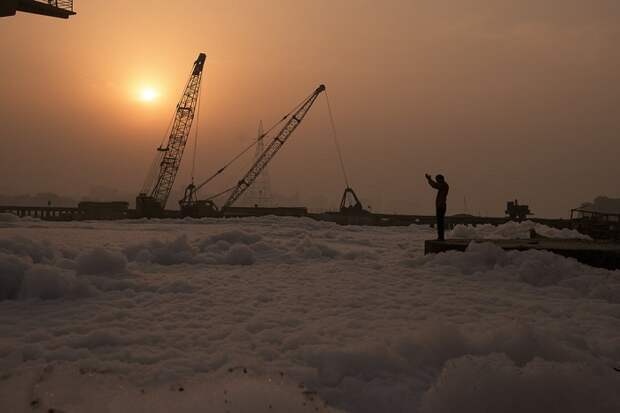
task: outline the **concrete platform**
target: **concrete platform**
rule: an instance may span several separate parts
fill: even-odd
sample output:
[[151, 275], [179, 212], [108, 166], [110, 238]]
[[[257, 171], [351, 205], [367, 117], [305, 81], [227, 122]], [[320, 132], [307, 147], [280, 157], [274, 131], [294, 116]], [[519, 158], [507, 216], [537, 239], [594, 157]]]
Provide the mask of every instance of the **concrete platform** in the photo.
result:
[[596, 241], [570, 240], [540, 239], [508, 240], [483, 240], [461, 239], [450, 239], [445, 241], [429, 240], [425, 240], [425, 254], [438, 253], [449, 251], [465, 251], [470, 242], [490, 242], [508, 251], [513, 250], [521, 251], [532, 250], [543, 250], [552, 252], [556, 254], [575, 259], [582, 263], [592, 266], [613, 270], [620, 269], [620, 243], [615, 243]]

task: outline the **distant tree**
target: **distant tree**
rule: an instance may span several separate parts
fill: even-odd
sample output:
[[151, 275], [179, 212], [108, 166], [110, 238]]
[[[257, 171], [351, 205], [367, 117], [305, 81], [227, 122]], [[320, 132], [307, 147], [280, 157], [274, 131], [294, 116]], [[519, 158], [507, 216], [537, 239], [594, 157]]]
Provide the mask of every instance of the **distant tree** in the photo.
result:
[[586, 202], [581, 204], [580, 208], [598, 212], [611, 213], [620, 213], [620, 198], [612, 198], [605, 196], [597, 196], [593, 202]]

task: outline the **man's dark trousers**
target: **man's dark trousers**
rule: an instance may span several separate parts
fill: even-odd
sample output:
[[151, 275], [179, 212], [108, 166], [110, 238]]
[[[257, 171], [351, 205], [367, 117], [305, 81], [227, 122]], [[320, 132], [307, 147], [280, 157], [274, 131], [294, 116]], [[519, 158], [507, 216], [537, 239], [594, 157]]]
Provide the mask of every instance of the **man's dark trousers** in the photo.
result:
[[446, 209], [447, 209], [445, 205], [443, 206], [437, 206], [436, 209], [437, 233], [438, 231], [438, 240], [444, 240], [445, 221]]

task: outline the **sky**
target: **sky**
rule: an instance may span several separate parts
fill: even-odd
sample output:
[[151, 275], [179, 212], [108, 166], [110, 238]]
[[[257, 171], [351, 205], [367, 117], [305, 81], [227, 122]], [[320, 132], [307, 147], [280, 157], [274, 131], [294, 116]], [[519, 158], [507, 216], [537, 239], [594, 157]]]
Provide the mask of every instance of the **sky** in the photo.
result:
[[[570, 209], [601, 194], [619, 198], [620, 152], [620, 1], [596, 0], [343, 1], [163, 1], [75, 0], [77, 15], [67, 20], [24, 14], [0, 19], [0, 140], [0, 194], [51, 192], [79, 197], [103, 186], [130, 197], [138, 193], [195, 59], [200, 51], [207, 54], [199, 117], [196, 180], [209, 176], [255, 138], [259, 120], [271, 125], [323, 82], [327, 89], [350, 182], [364, 204], [379, 212], [431, 213], [434, 193], [426, 184], [423, 173], [443, 173], [451, 186], [447, 212], [502, 215], [506, 201], [517, 198], [540, 217], [568, 216]], [[324, 95], [270, 166], [271, 186], [282, 196], [296, 196], [311, 207], [336, 207], [345, 185], [339, 168]], [[244, 158], [205, 190], [215, 193], [235, 183], [252, 161]], [[189, 144], [175, 187], [180, 192], [190, 179], [192, 148]], [[146, 88], [156, 95], [148, 103], [139, 98]]]

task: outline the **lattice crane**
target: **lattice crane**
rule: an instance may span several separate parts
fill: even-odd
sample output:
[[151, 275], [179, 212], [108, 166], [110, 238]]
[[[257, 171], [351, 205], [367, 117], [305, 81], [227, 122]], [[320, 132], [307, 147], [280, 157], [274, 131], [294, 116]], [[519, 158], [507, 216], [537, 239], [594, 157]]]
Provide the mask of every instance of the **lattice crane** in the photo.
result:
[[147, 217], [153, 217], [162, 216], [180, 166], [183, 154], [191, 129], [198, 102], [202, 75], [206, 57], [205, 53], [200, 53], [193, 65], [192, 71], [176, 109], [174, 118], [166, 144], [157, 148], [157, 154], [151, 170], [136, 200], [136, 210], [138, 216]]
[[252, 185], [259, 175], [285, 143], [304, 118], [320, 94], [326, 89], [324, 85], [320, 85], [313, 93], [293, 114], [257, 160], [250, 169], [238, 183], [223, 206], [225, 208], [233, 205], [246, 190]]
[[[235, 186], [223, 192], [222, 194], [230, 192], [229, 197], [222, 207], [224, 209], [233, 205], [255, 181], [260, 174], [286, 142], [302, 121], [320, 94], [327, 89], [321, 84], [307, 99], [297, 106], [295, 110], [285, 116], [281, 121], [286, 121], [282, 127], [262, 153], [243, 177]], [[186, 189], [184, 197], [180, 202], [182, 214], [186, 216], [202, 216], [212, 214], [217, 212], [217, 208], [211, 200], [197, 200], [197, 193], [201, 188], [226, 169], [232, 161], [209, 178], [198, 185], [190, 184]]]

